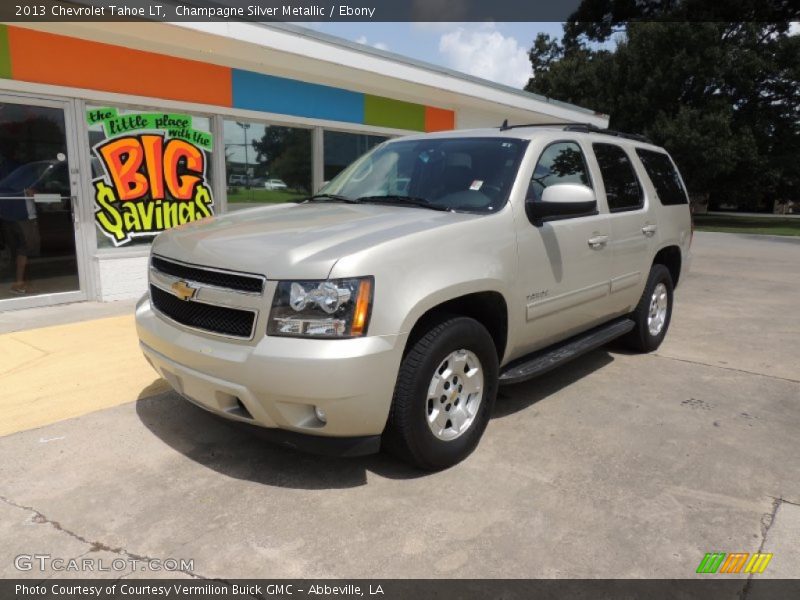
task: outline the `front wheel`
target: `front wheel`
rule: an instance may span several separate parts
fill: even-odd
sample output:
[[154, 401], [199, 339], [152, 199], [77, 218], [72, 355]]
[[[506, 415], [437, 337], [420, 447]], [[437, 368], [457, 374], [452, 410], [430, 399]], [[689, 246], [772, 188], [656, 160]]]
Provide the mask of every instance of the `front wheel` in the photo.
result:
[[402, 459], [422, 469], [437, 470], [449, 467], [463, 460], [474, 450], [487, 425], [496, 395], [498, 378], [498, 359], [493, 340], [485, 327], [475, 320], [464, 317], [451, 317], [434, 326], [412, 345], [404, 357], [398, 375], [390, 415], [383, 438], [385, 448]]
[[662, 342], [670, 324], [673, 300], [673, 284], [670, 272], [664, 265], [654, 264], [651, 268], [645, 288], [640, 300], [630, 317], [635, 323], [634, 329], [625, 337], [625, 341], [629, 347], [640, 352], [651, 352], [658, 348]]

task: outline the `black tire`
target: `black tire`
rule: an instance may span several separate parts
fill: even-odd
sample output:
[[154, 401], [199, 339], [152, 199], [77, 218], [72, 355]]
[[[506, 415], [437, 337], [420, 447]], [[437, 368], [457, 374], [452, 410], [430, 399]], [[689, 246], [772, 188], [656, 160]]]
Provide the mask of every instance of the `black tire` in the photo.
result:
[[[670, 325], [673, 303], [673, 282], [669, 271], [664, 265], [654, 264], [651, 268], [644, 291], [635, 309], [630, 315], [635, 324], [634, 329], [626, 335], [623, 339], [627, 346], [636, 351], [644, 353], [656, 350], [662, 342]], [[651, 334], [648, 324], [648, 318], [654, 291], [659, 284], [663, 284], [666, 289], [667, 302], [666, 315], [663, 325], [657, 335]]]
[[[498, 388], [498, 357], [492, 337], [483, 325], [472, 319], [464, 317], [446, 317], [443, 321], [433, 326], [409, 348], [402, 361], [395, 388], [389, 417], [383, 437], [383, 448], [405, 461], [423, 470], [441, 470], [457, 464], [468, 456], [477, 445], [489, 420]], [[483, 372], [483, 382], [481, 402], [470, 425], [457, 438], [445, 441], [436, 437], [428, 423], [429, 406], [428, 391], [437, 368], [451, 353], [465, 349], [476, 356]]]

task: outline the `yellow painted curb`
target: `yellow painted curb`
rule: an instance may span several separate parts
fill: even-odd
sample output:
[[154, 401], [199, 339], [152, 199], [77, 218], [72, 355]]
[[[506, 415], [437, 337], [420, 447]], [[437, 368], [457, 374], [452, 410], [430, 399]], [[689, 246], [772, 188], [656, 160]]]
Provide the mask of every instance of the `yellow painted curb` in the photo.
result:
[[142, 396], [154, 395], [169, 389], [145, 360], [140, 352], [133, 319], [131, 315], [55, 326], [0, 335], [0, 436], [41, 426], [133, 401]]

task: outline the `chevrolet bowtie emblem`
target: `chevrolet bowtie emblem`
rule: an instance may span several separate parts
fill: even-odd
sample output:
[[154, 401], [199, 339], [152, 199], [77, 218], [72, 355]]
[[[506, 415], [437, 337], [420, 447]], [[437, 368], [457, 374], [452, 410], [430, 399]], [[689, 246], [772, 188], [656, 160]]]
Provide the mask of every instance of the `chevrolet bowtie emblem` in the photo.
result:
[[197, 288], [195, 288], [190, 285], [185, 281], [180, 280], [173, 283], [171, 286], [172, 293], [182, 300], [189, 300], [193, 298], [197, 292]]

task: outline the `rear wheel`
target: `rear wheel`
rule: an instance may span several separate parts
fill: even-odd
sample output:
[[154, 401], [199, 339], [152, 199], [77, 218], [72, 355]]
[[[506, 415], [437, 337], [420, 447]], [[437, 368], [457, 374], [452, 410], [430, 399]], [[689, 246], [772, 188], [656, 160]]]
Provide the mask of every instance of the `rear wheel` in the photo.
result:
[[630, 316], [635, 324], [634, 329], [624, 338], [627, 345], [638, 352], [651, 352], [658, 348], [662, 342], [670, 324], [673, 300], [673, 282], [669, 271], [664, 265], [654, 264], [651, 269], [646, 286], [638, 304]]
[[493, 340], [484, 326], [472, 319], [464, 317], [451, 317], [434, 326], [412, 345], [401, 363], [389, 418], [383, 439], [385, 448], [402, 459], [422, 469], [435, 470], [450, 467], [467, 457], [475, 448], [487, 425], [497, 391], [498, 359]]

